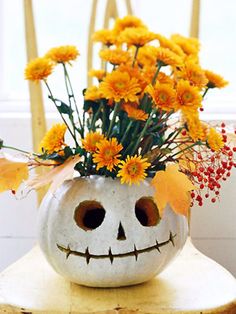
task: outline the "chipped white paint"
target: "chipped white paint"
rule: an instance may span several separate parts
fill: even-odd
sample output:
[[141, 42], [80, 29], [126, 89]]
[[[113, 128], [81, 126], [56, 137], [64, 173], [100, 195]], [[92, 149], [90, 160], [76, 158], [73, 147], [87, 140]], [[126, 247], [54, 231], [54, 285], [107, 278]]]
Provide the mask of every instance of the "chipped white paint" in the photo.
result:
[[[166, 208], [164, 216], [156, 226], [143, 226], [137, 218], [135, 211], [135, 204], [142, 197], [153, 196], [153, 190], [147, 180], [138, 186], [121, 185], [120, 181], [102, 177], [96, 176], [88, 178], [75, 178], [74, 180], [65, 182], [54, 195], [49, 193], [45, 198], [39, 210], [38, 224], [39, 228], [39, 243], [47, 259], [56, 271], [73, 282], [88, 286], [103, 287], [114, 287], [130, 285], [140, 283], [148, 280], [164, 269], [184, 245], [187, 235], [187, 223], [185, 217], [174, 213], [170, 208]], [[105, 216], [102, 222], [95, 230], [83, 230], [76, 222], [74, 216], [75, 210], [80, 203], [89, 200], [95, 200], [101, 204], [105, 210]]]

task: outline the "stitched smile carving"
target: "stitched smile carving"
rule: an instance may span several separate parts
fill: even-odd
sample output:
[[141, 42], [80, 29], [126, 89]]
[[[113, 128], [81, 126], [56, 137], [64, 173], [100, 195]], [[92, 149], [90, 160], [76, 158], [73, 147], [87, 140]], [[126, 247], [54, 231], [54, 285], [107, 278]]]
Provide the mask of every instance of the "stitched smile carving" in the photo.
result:
[[129, 256], [134, 256], [136, 261], [137, 261], [138, 257], [138, 255], [143, 253], [148, 252], [155, 250], [156, 250], [161, 253], [160, 248], [161, 247], [166, 245], [170, 243], [174, 246], [175, 246], [174, 239], [177, 235], [173, 235], [170, 231], [169, 238], [169, 239], [163, 242], [160, 242], [156, 241], [156, 244], [152, 246], [145, 248], [141, 249], [137, 249], [135, 245], [134, 244], [134, 249], [135, 250], [124, 253], [119, 253], [113, 254], [111, 248], [109, 248], [108, 253], [109, 254], [104, 254], [100, 255], [90, 254], [88, 246], [84, 253], [83, 252], [75, 251], [70, 249], [69, 245], [68, 244], [67, 248], [57, 244], [58, 249], [66, 254], [66, 258], [68, 259], [70, 255], [73, 255], [83, 257], [86, 259], [87, 265], [88, 263], [89, 265], [90, 259], [110, 259], [111, 264], [112, 264], [114, 259], [117, 258], [123, 258]]

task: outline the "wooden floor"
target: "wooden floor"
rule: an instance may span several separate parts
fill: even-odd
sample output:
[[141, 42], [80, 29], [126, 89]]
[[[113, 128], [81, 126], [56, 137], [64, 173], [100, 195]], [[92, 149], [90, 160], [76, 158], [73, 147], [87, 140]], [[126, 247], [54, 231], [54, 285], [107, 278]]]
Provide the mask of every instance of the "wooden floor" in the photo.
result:
[[0, 313], [79, 313], [124, 314], [128, 313], [185, 314], [212, 314], [216, 313], [227, 314], [236, 314], [236, 281], [231, 274], [218, 264], [203, 255], [194, 248], [189, 239], [180, 255], [163, 273], [147, 283], [131, 287], [112, 289], [99, 289], [83, 287], [69, 282], [64, 279], [53, 271], [46, 261], [38, 247], [31, 250], [28, 254], [5, 270], [0, 276]]

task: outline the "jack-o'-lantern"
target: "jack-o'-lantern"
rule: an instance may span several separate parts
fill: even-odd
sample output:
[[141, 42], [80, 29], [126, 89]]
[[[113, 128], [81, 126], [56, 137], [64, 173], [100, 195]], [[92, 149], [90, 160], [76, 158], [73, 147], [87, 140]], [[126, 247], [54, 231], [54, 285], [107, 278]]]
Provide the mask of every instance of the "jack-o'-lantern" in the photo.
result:
[[187, 225], [186, 218], [173, 212], [172, 208], [166, 208], [163, 217], [160, 217], [158, 209], [152, 198], [153, 191], [147, 179], [138, 186], [121, 185], [117, 179], [96, 176], [88, 178], [76, 178], [70, 181], [66, 181], [55, 194], [47, 194], [39, 210], [39, 237], [40, 245], [47, 259], [56, 271], [72, 281], [86, 286], [105, 287], [116, 287], [137, 284], [148, 280], [163, 270], [183, 246], [187, 236]]

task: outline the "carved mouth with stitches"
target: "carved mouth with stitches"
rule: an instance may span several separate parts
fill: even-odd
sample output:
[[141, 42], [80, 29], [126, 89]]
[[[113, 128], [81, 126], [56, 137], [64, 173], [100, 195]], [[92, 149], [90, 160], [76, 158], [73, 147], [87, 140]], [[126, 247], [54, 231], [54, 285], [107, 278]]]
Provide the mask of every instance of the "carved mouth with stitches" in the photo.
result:
[[130, 256], [134, 256], [136, 261], [137, 261], [139, 254], [145, 253], [146, 252], [150, 252], [156, 250], [160, 253], [161, 253], [160, 248], [170, 243], [174, 246], [175, 246], [174, 239], [177, 235], [173, 235], [170, 231], [169, 238], [169, 239], [163, 242], [160, 242], [156, 241], [156, 244], [152, 246], [145, 248], [141, 249], [137, 249], [135, 245], [134, 244], [134, 249], [135, 250], [124, 253], [112, 253], [111, 247], [110, 249], [109, 247], [108, 254], [106, 254], [96, 255], [89, 252], [89, 248], [87, 246], [87, 249], [83, 252], [75, 251], [70, 249], [69, 245], [68, 244], [67, 248], [57, 244], [58, 249], [66, 254], [66, 258], [68, 259], [70, 255], [73, 255], [82, 257], [86, 259], [87, 265], [88, 263], [89, 265], [90, 259], [110, 259], [111, 264], [112, 264], [114, 259], [120, 258], [124, 258]]

